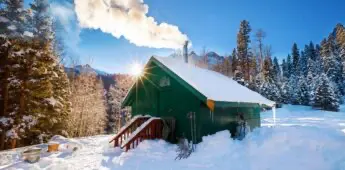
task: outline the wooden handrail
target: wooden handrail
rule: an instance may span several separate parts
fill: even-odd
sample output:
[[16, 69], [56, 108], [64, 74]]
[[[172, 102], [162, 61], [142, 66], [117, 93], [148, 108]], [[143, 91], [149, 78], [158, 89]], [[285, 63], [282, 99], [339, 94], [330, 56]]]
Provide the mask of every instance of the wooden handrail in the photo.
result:
[[120, 132], [116, 134], [114, 138], [110, 141], [108, 142], [110, 143], [114, 141], [114, 147], [117, 147], [121, 145], [123, 141], [125, 141], [135, 129], [142, 125], [145, 121], [146, 121], [151, 117], [143, 116], [141, 117], [137, 117], [133, 118], [130, 122], [127, 122], [130, 124], [128, 124], [119, 131]]
[[135, 148], [141, 142], [146, 139], [158, 139], [162, 138], [162, 131], [163, 123], [161, 119], [157, 118], [152, 118], [146, 121], [151, 121], [149, 122], [145, 122], [148, 124], [142, 124], [143, 127], [139, 127], [138, 132], [136, 133], [134, 132], [129, 140], [124, 142], [121, 146], [121, 148], [125, 148], [125, 151], [127, 151], [132, 148]]

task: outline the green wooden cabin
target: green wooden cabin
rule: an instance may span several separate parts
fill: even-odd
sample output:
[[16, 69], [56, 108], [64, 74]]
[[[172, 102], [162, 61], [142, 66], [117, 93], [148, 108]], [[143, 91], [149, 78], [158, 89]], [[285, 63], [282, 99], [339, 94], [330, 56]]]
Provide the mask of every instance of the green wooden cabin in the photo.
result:
[[203, 136], [213, 134], [219, 131], [225, 130], [229, 130], [233, 137], [235, 130], [239, 112], [243, 114], [251, 129], [260, 127], [260, 111], [262, 106], [273, 106], [275, 103], [263, 97], [259, 94], [244, 87], [231, 79], [216, 72], [205, 69], [199, 68], [193, 65], [174, 58], [152, 57], [145, 67], [143, 75], [140, 76], [132, 87], [122, 103], [122, 107], [130, 106], [132, 111], [132, 116], [141, 115], [150, 115], [155, 117], [168, 118], [175, 118], [175, 134], [176, 138], [183, 136], [191, 140], [191, 122], [187, 114], [194, 111], [195, 115], [196, 137], [197, 142], [201, 141]]

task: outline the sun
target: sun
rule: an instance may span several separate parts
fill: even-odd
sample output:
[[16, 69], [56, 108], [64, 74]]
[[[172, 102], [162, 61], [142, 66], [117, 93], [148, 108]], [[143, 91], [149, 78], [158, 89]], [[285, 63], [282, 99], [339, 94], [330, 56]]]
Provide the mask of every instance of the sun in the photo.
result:
[[135, 62], [131, 64], [130, 69], [131, 69], [130, 71], [131, 75], [135, 76], [136, 77], [140, 77], [143, 73], [143, 69], [144, 69], [142, 64], [138, 63], [139, 62]]

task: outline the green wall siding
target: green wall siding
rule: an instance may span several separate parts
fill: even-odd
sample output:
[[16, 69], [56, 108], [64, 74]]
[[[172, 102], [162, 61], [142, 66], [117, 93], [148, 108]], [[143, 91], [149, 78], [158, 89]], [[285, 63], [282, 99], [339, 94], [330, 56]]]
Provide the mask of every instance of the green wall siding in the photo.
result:
[[199, 116], [199, 124], [200, 122], [199, 133], [200, 137], [207, 135], [213, 134], [216, 132], [228, 129], [234, 137], [236, 129], [238, 119], [238, 115], [239, 113], [243, 113], [245, 119], [248, 123], [251, 129], [255, 128], [260, 127], [260, 107], [230, 107], [224, 108], [220, 107], [216, 107], [214, 113], [211, 113], [206, 106], [204, 106], [200, 108], [201, 110], [201, 114], [197, 115]]
[[[174, 117], [176, 120], [176, 136], [180, 138], [183, 134], [186, 138], [187, 137], [191, 136], [190, 129], [190, 121], [187, 117], [187, 113], [192, 112], [198, 112], [200, 105], [201, 101], [194, 95], [190, 91], [185, 88], [178, 82], [170, 76], [159, 67], [157, 65], [153, 64], [147, 72], [149, 72], [143, 80], [144, 81], [139, 81], [136, 92], [136, 94], [132, 94], [134, 99], [132, 106], [133, 115], [144, 115], [148, 114], [150, 115], [164, 118], [165, 117]], [[159, 83], [162, 77], [168, 78], [170, 81], [170, 86], [162, 87], [159, 86]], [[137, 96], [138, 100], [134, 100]]]
[[[196, 112], [196, 121], [197, 141], [200, 142], [203, 136], [213, 134], [219, 131], [228, 129], [230, 132], [234, 133], [236, 128], [237, 114], [240, 113], [244, 113], [244, 115], [252, 129], [260, 126], [260, 107], [257, 105], [251, 105], [251, 107], [228, 107], [230, 106], [234, 106], [234, 104], [228, 105], [220, 104], [218, 107], [216, 102], [215, 112], [211, 114], [209, 109], [202, 100], [201, 100], [187, 88], [181, 84], [181, 80], [178, 81], [169, 75], [160, 67], [154, 63], [151, 63], [147, 68], [145, 78], [138, 80], [137, 86], [131, 90], [128, 103], [132, 108], [132, 112], [133, 116], [138, 115], [149, 115], [159, 117], [174, 117], [176, 120], [176, 137], [180, 137], [183, 135], [190, 140], [191, 138], [191, 126], [190, 121], [186, 115], [190, 112]], [[160, 87], [160, 82], [162, 78], [170, 80], [170, 86]]]

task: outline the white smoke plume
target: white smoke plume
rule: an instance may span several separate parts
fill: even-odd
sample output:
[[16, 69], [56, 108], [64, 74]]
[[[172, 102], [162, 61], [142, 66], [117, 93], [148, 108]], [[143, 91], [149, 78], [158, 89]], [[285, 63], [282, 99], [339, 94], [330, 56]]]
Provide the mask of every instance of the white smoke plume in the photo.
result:
[[147, 16], [148, 10], [149, 9], [148, 5], [144, 4], [143, 0], [75, 0], [75, 10], [81, 27], [86, 28], [100, 29], [101, 31], [112, 34], [114, 37], [119, 38], [122, 36], [137, 46], [141, 46], [157, 48], [168, 48], [177, 49], [182, 47], [184, 43], [188, 38], [184, 33], [183, 35], [177, 26], [176, 26], [165, 23], [158, 24], [153, 17]]

